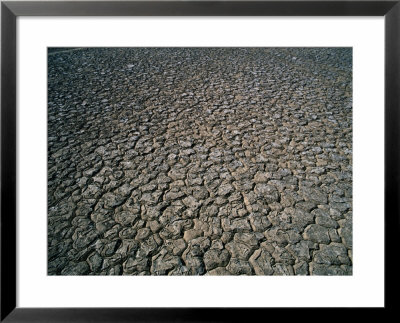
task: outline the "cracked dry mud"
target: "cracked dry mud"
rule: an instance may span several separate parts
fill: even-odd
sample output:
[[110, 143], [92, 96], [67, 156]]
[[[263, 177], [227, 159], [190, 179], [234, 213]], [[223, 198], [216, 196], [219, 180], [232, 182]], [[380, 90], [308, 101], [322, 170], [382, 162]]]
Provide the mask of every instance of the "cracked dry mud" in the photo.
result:
[[87, 48], [75, 50], [49, 51], [48, 62], [48, 275], [352, 275], [352, 50], [348, 48]]

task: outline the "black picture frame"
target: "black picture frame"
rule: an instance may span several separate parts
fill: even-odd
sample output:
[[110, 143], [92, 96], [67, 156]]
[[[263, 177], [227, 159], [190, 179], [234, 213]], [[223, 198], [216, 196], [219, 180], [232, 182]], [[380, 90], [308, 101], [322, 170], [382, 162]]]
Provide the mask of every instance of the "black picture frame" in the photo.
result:
[[[256, 318], [259, 314], [265, 317], [268, 308], [212, 308], [112, 308], [61, 308], [57, 309], [43, 308], [16, 308], [17, 291], [16, 278], [16, 245], [17, 241], [16, 228], [16, 137], [17, 133], [16, 124], [16, 20], [18, 16], [384, 16], [385, 22], [385, 176], [385, 310], [394, 309], [396, 305], [394, 293], [390, 291], [398, 285], [398, 275], [395, 270], [394, 262], [398, 253], [396, 242], [391, 240], [399, 234], [399, 188], [400, 174], [399, 170], [400, 154], [399, 139], [400, 79], [400, 1], [322, 1], [317, 1], [82, 1], [65, 2], [55, 1], [2, 1], [1, 6], [1, 318], [1, 322], [171, 322], [205, 322], [238, 321], [244, 315]], [[281, 312], [287, 309], [273, 309]], [[383, 315], [379, 309], [379, 316]]]

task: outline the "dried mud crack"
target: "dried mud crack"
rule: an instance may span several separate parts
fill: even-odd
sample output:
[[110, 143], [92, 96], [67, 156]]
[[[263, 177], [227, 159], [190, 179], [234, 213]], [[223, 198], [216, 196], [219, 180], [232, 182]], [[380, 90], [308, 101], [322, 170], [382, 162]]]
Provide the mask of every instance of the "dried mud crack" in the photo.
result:
[[48, 58], [48, 275], [352, 275], [352, 52], [350, 48], [83, 48], [75, 50], [52, 51]]

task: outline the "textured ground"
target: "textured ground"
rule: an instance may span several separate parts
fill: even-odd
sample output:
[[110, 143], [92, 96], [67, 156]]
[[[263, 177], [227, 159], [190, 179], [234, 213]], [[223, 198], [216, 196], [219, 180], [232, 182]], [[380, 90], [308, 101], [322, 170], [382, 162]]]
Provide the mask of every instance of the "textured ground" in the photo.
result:
[[48, 58], [48, 274], [56, 275], [352, 275], [352, 49], [334, 48], [202, 48], [152, 48], [91, 49], [51, 51]]

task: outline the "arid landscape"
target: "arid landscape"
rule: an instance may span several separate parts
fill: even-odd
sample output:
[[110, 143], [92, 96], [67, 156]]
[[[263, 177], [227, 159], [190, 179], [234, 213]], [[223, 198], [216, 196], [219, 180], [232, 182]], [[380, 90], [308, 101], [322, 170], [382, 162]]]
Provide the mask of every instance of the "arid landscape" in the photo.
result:
[[48, 275], [352, 275], [352, 48], [59, 48], [48, 51]]

